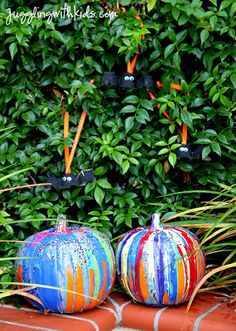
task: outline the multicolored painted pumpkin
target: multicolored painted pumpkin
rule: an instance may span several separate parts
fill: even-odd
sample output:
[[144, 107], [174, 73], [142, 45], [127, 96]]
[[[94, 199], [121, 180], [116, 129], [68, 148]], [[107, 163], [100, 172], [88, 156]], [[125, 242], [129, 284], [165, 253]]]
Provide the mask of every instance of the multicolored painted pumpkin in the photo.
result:
[[113, 286], [115, 278], [115, 259], [113, 250], [108, 240], [99, 232], [86, 227], [67, 227], [65, 221], [62, 217], [58, 220], [56, 228], [49, 229], [35, 234], [29, 237], [23, 244], [19, 250], [18, 256], [24, 258], [16, 261], [16, 277], [19, 282], [34, 284], [47, 285], [62, 289], [60, 290], [37, 287], [29, 292], [41, 300], [44, 305], [44, 308], [31, 299], [31, 303], [40, 310], [46, 309], [52, 312], [68, 313], [77, 312], [93, 308], [105, 300]]
[[123, 236], [119, 241], [116, 248], [116, 257], [117, 275], [122, 285], [129, 295], [136, 301], [155, 306], [174, 305], [188, 301], [194, 289], [204, 275], [205, 269], [205, 255], [200, 246], [198, 238], [191, 232], [180, 227], [174, 226], [164, 226], [160, 224], [159, 215], [155, 214], [152, 217], [152, 226], [145, 228], [138, 228], [130, 231]]

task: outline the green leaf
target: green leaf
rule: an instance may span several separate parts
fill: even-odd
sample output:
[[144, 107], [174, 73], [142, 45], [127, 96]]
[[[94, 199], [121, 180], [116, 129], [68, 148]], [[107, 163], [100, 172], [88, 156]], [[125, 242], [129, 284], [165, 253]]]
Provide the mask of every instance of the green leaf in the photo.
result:
[[139, 102], [139, 98], [135, 95], [132, 95], [128, 96], [122, 100], [122, 103], [135, 104]]
[[159, 141], [155, 143], [155, 146], [162, 146], [160, 147], [164, 146], [167, 146], [168, 145], [167, 142], [163, 141]]
[[64, 199], [69, 200], [71, 197], [71, 195], [69, 191], [67, 190], [63, 190], [62, 194]]
[[94, 193], [94, 197], [96, 201], [100, 206], [101, 208], [104, 198], [105, 195], [103, 191], [100, 187], [97, 186], [95, 189]]
[[17, 52], [17, 43], [13, 42], [15, 43], [11, 43], [9, 47], [10, 54], [11, 56], [12, 61], [14, 57]]
[[209, 31], [207, 29], [203, 29], [200, 34], [201, 43], [201, 47], [208, 38], [209, 36]]
[[215, 15], [211, 17], [209, 22], [210, 22], [213, 32], [216, 28], [216, 27], [218, 20], [217, 15], [216, 17]]
[[123, 160], [123, 156], [120, 152], [116, 151], [115, 150], [112, 154], [113, 159], [122, 167]]
[[211, 84], [215, 79], [214, 77], [210, 77], [205, 81], [204, 86], [207, 86]]
[[107, 189], [113, 188], [112, 187], [111, 185], [107, 180], [103, 179], [99, 179], [98, 181], [97, 179], [97, 184], [101, 187]]
[[[217, 85], [213, 85], [210, 90], [209, 93], [209, 97], [211, 97], [216, 93], [217, 89]], [[213, 79], [214, 81], [214, 78]]]
[[157, 0], [148, 0], [147, 4], [147, 8], [149, 12], [155, 7]]
[[131, 0], [121, 0], [120, 2], [122, 6], [130, 5], [131, 4]]
[[192, 106], [193, 107], [199, 107], [203, 105], [204, 103], [204, 99], [200, 98], [197, 98], [193, 101]]
[[176, 135], [171, 137], [170, 137], [168, 141], [168, 144], [173, 144], [178, 138], [178, 136]]
[[233, 4], [234, 0], [225, 0], [222, 2], [221, 3], [219, 10], [220, 11], [221, 11], [226, 8], [232, 4]]
[[178, 23], [180, 26], [183, 25], [188, 22], [189, 18], [187, 14], [183, 13], [184, 14], [181, 14], [179, 18]]
[[169, 149], [168, 148], [165, 148], [161, 149], [158, 153], [158, 155], [162, 155], [168, 153], [169, 153]]
[[58, 31], [55, 30], [51, 32], [51, 37], [56, 40], [62, 43], [65, 43], [65, 41], [62, 33]]
[[180, 13], [180, 11], [177, 7], [173, 7], [172, 10], [172, 14], [175, 20], [177, 21], [179, 17]]
[[227, 145], [228, 143], [228, 141], [225, 135], [223, 134], [221, 134], [217, 136], [217, 139], [222, 143]]
[[216, 102], [220, 96], [220, 92], [216, 93], [212, 98], [212, 103]]
[[150, 121], [149, 112], [148, 114], [147, 110], [140, 108], [142, 109], [139, 109], [138, 113], [138, 117], [139, 115], [143, 120], [148, 121]]
[[168, 157], [168, 159], [169, 163], [172, 165], [173, 168], [175, 166], [177, 159], [177, 157], [175, 153], [171, 152], [170, 153]]
[[189, 111], [186, 110], [186, 108], [183, 108], [181, 111], [181, 120], [186, 124], [187, 124], [188, 127], [192, 128], [192, 117]]
[[127, 119], [126, 117], [125, 124], [125, 129], [126, 133], [132, 129], [134, 125], [134, 117], [128, 117]]
[[132, 105], [128, 105], [124, 107], [123, 107], [120, 112], [121, 113], [129, 113], [136, 112], [136, 107]]
[[177, 68], [181, 67], [180, 66], [181, 61], [180, 56], [178, 51], [174, 54], [173, 59], [173, 61]]
[[232, 75], [230, 77], [231, 82], [232, 82], [234, 88], [236, 89], [236, 73], [232, 73]]
[[129, 162], [136, 165], [139, 165], [139, 161], [136, 159], [132, 157], [130, 159], [129, 157]]
[[19, 43], [20, 45], [22, 41], [22, 40], [24, 37], [23, 33], [21, 31], [17, 31], [16, 33], [16, 37]]
[[125, 160], [122, 165], [122, 171], [124, 175], [128, 170], [130, 166], [130, 164], [128, 160]]
[[228, 99], [225, 95], [221, 94], [220, 96], [220, 100], [223, 105], [227, 107], [230, 107], [231, 105], [231, 101], [230, 103], [229, 97]]
[[155, 166], [155, 170], [158, 175], [162, 178], [163, 176], [163, 167], [161, 163], [159, 161]]
[[209, 2], [210, 2], [216, 6], [217, 6], [217, 0], [209, 0]]
[[208, 138], [203, 138], [199, 139], [195, 142], [198, 144], [210, 144], [211, 142], [212, 141]]
[[221, 156], [221, 148], [219, 144], [220, 143], [218, 143], [215, 141], [214, 140], [211, 144], [211, 147], [212, 151], [216, 153], [220, 156]]
[[206, 157], [210, 154], [211, 150], [210, 146], [207, 146], [203, 148], [202, 153], [202, 158], [205, 159], [206, 159]]
[[172, 44], [168, 45], [165, 49], [164, 54], [164, 58], [167, 58], [173, 51], [175, 47], [175, 44]]
[[152, 101], [150, 101], [146, 99], [142, 99], [140, 103], [140, 105], [144, 108], [148, 110], [153, 110], [153, 106], [151, 102]]

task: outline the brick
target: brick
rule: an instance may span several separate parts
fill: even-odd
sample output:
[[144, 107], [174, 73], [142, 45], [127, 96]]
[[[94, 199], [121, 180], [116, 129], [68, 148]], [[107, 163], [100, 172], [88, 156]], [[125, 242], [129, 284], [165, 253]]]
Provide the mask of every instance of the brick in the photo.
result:
[[[80, 313], [68, 314], [49, 314], [45, 316], [40, 312], [26, 303], [20, 310], [9, 304], [5, 305], [0, 305], [0, 331], [25, 331], [29, 330], [54, 331], [108, 331], [115, 330], [116, 326], [145, 331], [180, 331], [183, 324], [186, 308], [186, 304], [176, 306], [164, 307], [152, 307], [134, 303], [130, 298], [122, 293], [115, 292], [110, 295], [105, 302], [98, 307], [92, 310]], [[236, 315], [234, 311], [234, 306], [224, 299], [206, 294], [198, 294], [192, 305], [185, 321], [183, 331], [236, 331]]]

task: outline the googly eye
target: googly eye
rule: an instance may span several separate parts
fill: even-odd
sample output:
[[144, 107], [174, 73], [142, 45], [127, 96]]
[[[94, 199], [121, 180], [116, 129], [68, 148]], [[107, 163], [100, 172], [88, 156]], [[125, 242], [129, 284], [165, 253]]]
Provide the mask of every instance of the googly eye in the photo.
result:
[[125, 76], [124, 79], [126, 81], [130, 80], [130, 77], [129, 76]]
[[69, 182], [73, 180], [72, 179], [71, 177], [67, 177], [67, 181]]
[[62, 177], [62, 181], [64, 182], [68, 180], [67, 179], [64, 175], [64, 177]]
[[130, 76], [130, 81], [134, 81], [134, 77], [132, 76]]

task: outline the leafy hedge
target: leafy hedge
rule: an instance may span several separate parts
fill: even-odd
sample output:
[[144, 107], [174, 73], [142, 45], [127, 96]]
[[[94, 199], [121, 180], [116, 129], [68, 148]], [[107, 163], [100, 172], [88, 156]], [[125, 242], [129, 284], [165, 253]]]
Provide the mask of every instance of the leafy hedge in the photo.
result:
[[[42, 187], [0, 194], [3, 226], [9, 218], [15, 220], [14, 231], [10, 224], [6, 225], [8, 235], [2, 227], [0, 234], [3, 239], [12, 237], [21, 239], [50, 224], [38, 221], [20, 224], [19, 220], [54, 218], [60, 213], [66, 213], [70, 218], [99, 229], [111, 237], [115, 237], [132, 227], [145, 224], [157, 208], [163, 214], [178, 211], [183, 207], [196, 207], [200, 200], [207, 197], [196, 193], [192, 195], [172, 195], [172, 193], [185, 190], [218, 190], [220, 184], [231, 185], [235, 182], [235, 139], [234, 122], [236, 75], [235, 17], [236, 5], [234, 0], [217, 1], [175, 0], [149, 1], [149, 9], [155, 4], [154, 8], [148, 12], [144, 1], [136, 2], [127, 0], [115, 1], [68, 1], [68, 5], [77, 7], [84, 16], [75, 20], [70, 18], [34, 18], [22, 23], [23, 17], [9, 19], [9, 10], [28, 13], [39, 5], [38, 1], [2, 0], [0, 6], [0, 82], [0, 178], [20, 169], [31, 169], [0, 182], [2, 188], [44, 182], [51, 173], [61, 177], [64, 171], [63, 148], [65, 143], [71, 146], [81, 112], [86, 111], [88, 115], [73, 165], [73, 174], [92, 167], [97, 180], [82, 187], [57, 191]], [[151, 101], [145, 89], [127, 89], [107, 87], [101, 84], [103, 73], [107, 71], [125, 72], [127, 62], [138, 52], [139, 56], [136, 68], [136, 73], [149, 74], [165, 85], [162, 89], [152, 89], [158, 100]], [[198, 160], [177, 160], [174, 151], [181, 139], [174, 125], [161, 114], [165, 110], [169, 112], [173, 121], [180, 126], [184, 122], [189, 126], [189, 142], [195, 146], [203, 145], [202, 157]], [[70, 112], [70, 139], [64, 142], [63, 133], [63, 108]], [[58, 1], [49, 1], [44, 5], [40, 5], [39, 11], [51, 12], [60, 10], [64, 4], [57, 4]], [[182, 85], [182, 92], [169, 88], [171, 82]], [[144, 25], [134, 17], [138, 11]], [[107, 18], [112, 12], [118, 13], [113, 19]], [[90, 85], [90, 79], [95, 79], [94, 85]], [[4, 249], [11, 255], [7, 245]]]

